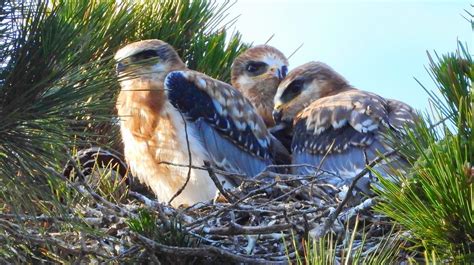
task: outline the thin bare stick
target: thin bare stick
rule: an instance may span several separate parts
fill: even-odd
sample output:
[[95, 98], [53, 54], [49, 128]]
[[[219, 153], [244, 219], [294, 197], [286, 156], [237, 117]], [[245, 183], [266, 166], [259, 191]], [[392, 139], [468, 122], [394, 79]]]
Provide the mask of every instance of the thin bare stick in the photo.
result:
[[283, 224], [279, 224], [268, 226], [243, 226], [238, 224], [234, 222], [231, 222], [229, 227], [223, 227], [203, 228], [203, 232], [207, 234], [220, 235], [248, 235], [263, 234], [278, 233], [284, 230], [291, 228], [292, 224], [287, 223]]
[[[207, 171], [207, 168], [203, 166], [199, 166], [186, 164], [180, 164], [167, 161], [161, 161], [157, 164], [164, 164], [179, 167], [183, 167], [195, 169], [200, 170]], [[243, 178], [248, 178], [248, 176], [244, 174], [235, 173], [226, 171], [220, 170], [217, 168], [211, 166], [211, 167], [216, 174], [217, 174], [234, 177], [245, 179]]]
[[191, 176], [192, 164], [192, 156], [190, 148], [189, 138], [187, 128], [187, 124], [185, 119], [182, 113], [180, 112], [179, 112], [183, 121], [185, 133], [187, 147], [189, 164], [188, 167], [188, 171], [186, 180], [182, 187], [174, 194], [168, 202], [168, 204], [171, 204], [174, 199], [181, 194], [187, 185], [189, 181]]
[[[227, 201], [231, 203], [235, 202], [235, 199], [230, 196], [228, 192], [224, 189], [220, 182], [218, 178], [211, 167], [210, 168], [210, 164], [208, 161], [204, 161], [204, 164], [208, 171], [210, 177], [213, 181], [215, 185], [221, 194], [225, 197]], [[235, 198], [236, 196], [232, 194]]]
[[[194, 257], [211, 258], [215, 258], [224, 259], [228, 261], [234, 261], [239, 263], [258, 264], [268, 264], [268, 260], [265, 260], [253, 257], [247, 257], [235, 254], [221, 248], [216, 247], [212, 246], [204, 246], [195, 248], [189, 247], [182, 247], [170, 246], [164, 245], [143, 236], [139, 234], [136, 234], [136, 237], [149, 248], [160, 253], [164, 253], [168, 254], [190, 256]], [[286, 262], [278, 262], [277, 264], [286, 264]]]
[[24, 234], [19, 231], [26, 231], [20, 228], [19, 226], [8, 221], [0, 219], [0, 227], [7, 231], [10, 235], [10, 237], [20, 242], [25, 243], [25, 241], [43, 245], [53, 245], [68, 253], [77, 255], [84, 254], [92, 254], [100, 257], [107, 258], [111, 258], [98, 252], [94, 248], [89, 248], [73, 246], [69, 245], [63, 241], [52, 236], [44, 235], [39, 236], [31, 234]]
[[266, 45], [272, 40], [275, 35], [275, 33], [273, 33], [269, 38], [268, 40], [267, 38], [267, 42], [266, 40], [264, 44]]
[[320, 238], [326, 234], [326, 233], [333, 224], [335, 220], [342, 210], [342, 209], [353, 196], [353, 191], [356, 186], [357, 182], [370, 171], [372, 167], [373, 167], [381, 161], [386, 158], [396, 154], [398, 150], [394, 148], [394, 150], [388, 152], [376, 158], [371, 162], [361, 171], [356, 175], [348, 189], [345, 197], [339, 204], [335, 211], [331, 213], [325, 221], [322, 228], [318, 232], [316, 235], [317, 238]]
[[304, 43], [301, 43], [300, 46], [297, 47], [294, 52], [289, 55], [291, 56], [288, 56], [288, 60], [289, 59], [304, 45]]

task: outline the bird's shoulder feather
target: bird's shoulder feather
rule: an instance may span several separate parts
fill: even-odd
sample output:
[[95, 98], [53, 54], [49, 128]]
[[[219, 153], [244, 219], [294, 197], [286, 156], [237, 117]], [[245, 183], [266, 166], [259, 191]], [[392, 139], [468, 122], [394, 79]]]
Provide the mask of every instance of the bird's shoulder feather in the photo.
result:
[[270, 159], [270, 136], [261, 118], [257, 115], [250, 102], [238, 91], [231, 86], [223, 82], [211, 78], [201, 73], [189, 70], [190, 71], [179, 71], [171, 72], [167, 77], [165, 81], [165, 89], [172, 105], [185, 115], [186, 119], [194, 121], [201, 120], [210, 126], [219, 133], [219, 135], [229, 140], [239, 147], [247, 152], [264, 159]]
[[413, 109], [406, 104], [395, 100], [388, 100], [378, 95], [373, 93], [355, 89], [351, 89], [332, 96], [321, 98], [313, 102], [296, 116], [294, 123], [295, 130], [292, 145], [292, 150], [304, 150], [311, 153], [342, 152], [353, 146], [362, 147], [370, 145], [378, 133], [389, 128], [399, 128], [413, 121], [414, 113]]

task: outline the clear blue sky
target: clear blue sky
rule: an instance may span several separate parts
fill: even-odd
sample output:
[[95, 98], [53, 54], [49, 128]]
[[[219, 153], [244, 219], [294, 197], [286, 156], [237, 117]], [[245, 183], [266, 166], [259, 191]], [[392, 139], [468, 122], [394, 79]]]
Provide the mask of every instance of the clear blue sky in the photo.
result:
[[290, 69], [312, 60], [322, 61], [330, 65], [345, 77], [354, 87], [378, 93], [383, 96], [401, 100], [420, 110], [425, 110], [428, 106], [427, 95], [414, 79], [415, 76], [428, 88], [435, 87], [424, 67], [428, 65], [426, 51], [435, 51], [439, 54], [455, 51], [458, 39], [469, 46], [470, 52], [474, 50], [473, 34], [470, 25], [462, 16], [465, 10], [473, 11], [469, 1], [341, 1], [240, 0], [229, 10], [231, 18], [240, 15], [234, 27], [242, 33], [244, 42], [264, 43], [272, 34], [276, 34], [269, 44], [278, 48], [288, 56], [303, 42], [303, 46], [290, 60]]

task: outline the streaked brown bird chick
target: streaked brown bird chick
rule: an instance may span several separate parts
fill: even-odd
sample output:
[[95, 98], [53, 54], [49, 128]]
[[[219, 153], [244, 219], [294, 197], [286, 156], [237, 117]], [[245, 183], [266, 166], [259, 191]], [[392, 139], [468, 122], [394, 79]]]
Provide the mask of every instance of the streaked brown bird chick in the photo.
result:
[[232, 86], [238, 89], [252, 104], [256, 108], [257, 112], [263, 119], [267, 127], [272, 127], [275, 123], [272, 117], [273, 105], [273, 99], [276, 93], [277, 88], [281, 81], [286, 75], [288, 71], [288, 60], [282, 52], [271, 46], [267, 45], [258, 45], [247, 50], [236, 58], [232, 66], [231, 79]]
[[[187, 68], [173, 48], [168, 44], [159, 40], [145, 40], [125, 46], [116, 53], [117, 69], [121, 89], [116, 106], [118, 110], [125, 157], [133, 174], [152, 189], [160, 201], [168, 202], [183, 187], [185, 187], [172, 203], [175, 206], [182, 204], [190, 205], [212, 199], [216, 194], [217, 188], [206, 170], [198, 169], [207, 161], [213, 165], [229, 172], [238, 173], [250, 178], [255, 176], [270, 165], [283, 147], [268, 131], [263, 121], [251, 104], [239, 91], [227, 84]], [[239, 183], [218, 174], [219, 181], [224, 182], [224, 188], [229, 188]], [[189, 164], [195, 167], [189, 169]]]
[[[367, 164], [378, 156], [392, 150], [383, 134], [388, 132], [399, 133], [404, 126], [413, 126], [417, 116], [412, 108], [406, 104], [399, 101], [384, 98], [376, 94], [356, 89], [352, 86], [339, 74], [326, 64], [319, 62], [310, 62], [293, 69], [280, 85], [274, 100], [275, 104], [274, 115], [276, 121], [281, 128], [291, 128], [290, 132], [292, 157], [293, 164], [310, 164], [316, 167], [295, 167], [296, 174], [314, 174], [321, 163], [321, 169], [330, 173], [328, 177], [330, 183], [338, 186], [349, 184], [353, 177], [365, 168]], [[368, 192], [368, 182], [366, 178], [365, 184], [362, 180], [358, 186], [363, 192]], [[401, 166], [401, 157], [390, 162], [390, 166], [397, 167]], [[384, 172], [388, 170], [388, 166], [378, 168]]]

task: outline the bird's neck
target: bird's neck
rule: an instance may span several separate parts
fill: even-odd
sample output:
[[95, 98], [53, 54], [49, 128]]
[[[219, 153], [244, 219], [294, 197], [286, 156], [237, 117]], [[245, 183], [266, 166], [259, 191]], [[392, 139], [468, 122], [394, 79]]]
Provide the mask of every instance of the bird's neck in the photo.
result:
[[124, 85], [118, 97], [116, 106], [120, 118], [133, 134], [137, 136], [148, 137], [146, 134], [152, 132], [159, 122], [159, 118], [156, 114], [161, 112], [164, 106], [166, 98], [163, 87], [159, 83], [148, 80], [133, 80], [133, 81]]

